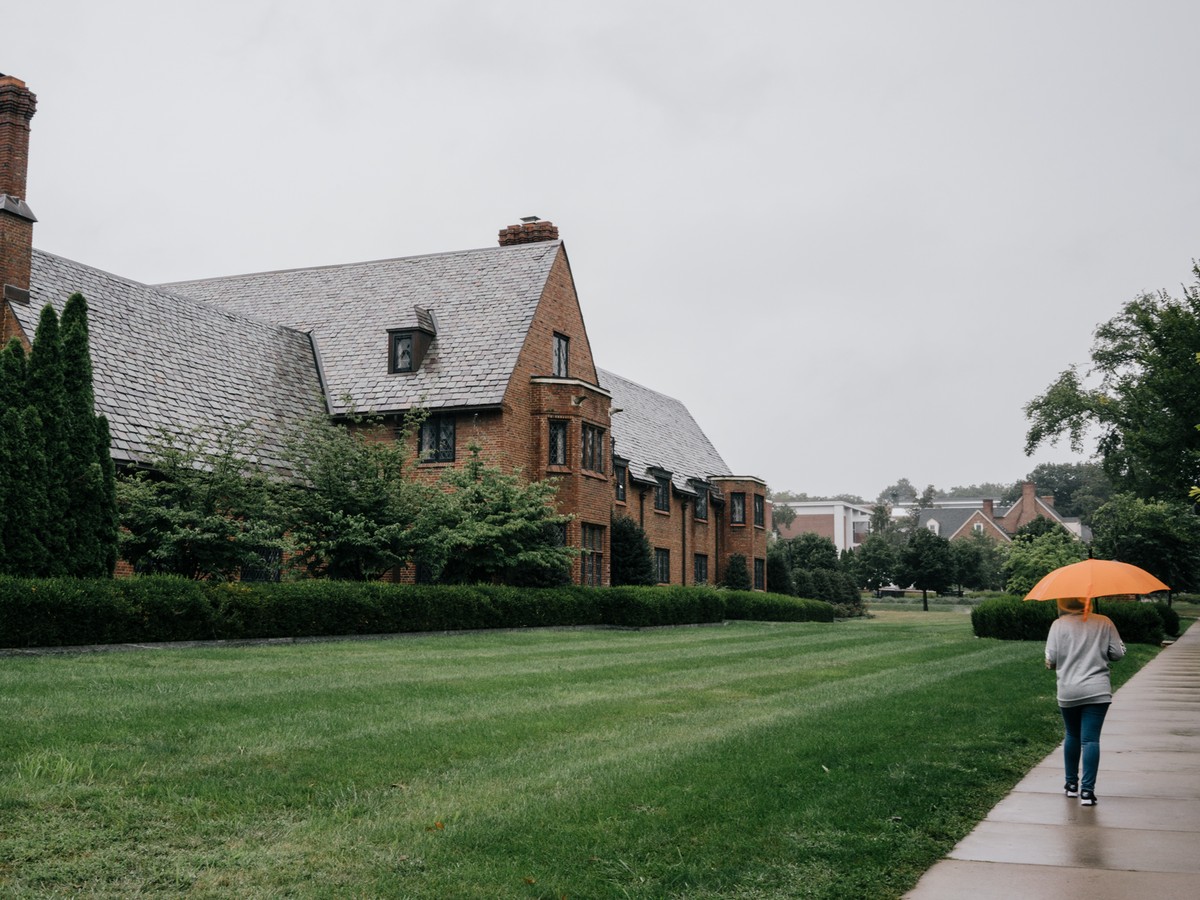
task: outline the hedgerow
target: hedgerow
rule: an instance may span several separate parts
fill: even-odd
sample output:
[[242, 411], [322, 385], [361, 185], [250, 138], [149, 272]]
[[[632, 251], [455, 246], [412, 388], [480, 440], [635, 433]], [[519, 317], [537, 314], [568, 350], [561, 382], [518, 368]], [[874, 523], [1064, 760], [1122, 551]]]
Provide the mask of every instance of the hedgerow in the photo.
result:
[[600, 625], [635, 627], [714, 623], [729, 619], [793, 621], [833, 621], [834, 611], [828, 603], [755, 592], [740, 592], [708, 587], [642, 587], [590, 588], [575, 586], [524, 589], [495, 585], [401, 585], [388, 583], [311, 580], [276, 583], [199, 582], [171, 576], [142, 576], [113, 580], [0, 578], [0, 647], [16, 648], [152, 642], [259, 639], [558, 626]]
[[[1054, 620], [1058, 614], [1057, 605], [1052, 602], [1024, 601], [1014, 596], [986, 600], [971, 610], [972, 625], [976, 636], [1010, 640], [1044, 641]], [[1157, 604], [1100, 600], [1095, 603], [1095, 610], [1111, 618], [1125, 643], [1161, 644], [1165, 633], [1177, 633], [1178, 616], [1164, 604]], [[1173, 616], [1175, 632], [1171, 632]]]

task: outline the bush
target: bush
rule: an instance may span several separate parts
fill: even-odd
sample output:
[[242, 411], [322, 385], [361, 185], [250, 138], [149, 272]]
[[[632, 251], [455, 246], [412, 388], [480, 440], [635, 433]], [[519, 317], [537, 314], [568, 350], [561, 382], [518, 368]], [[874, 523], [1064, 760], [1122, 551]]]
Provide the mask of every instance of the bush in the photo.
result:
[[[1006, 597], [984, 601], [972, 609], [971, 616], [974, 633], [979, 637], [990, 637], [1005, 640], [1024, 640], [1045, 641], [1051, 625], [1059, 613], [1054, 602], [1024, 601], [1017, 597]], [[1154, 605], [1135, 602], [1120, 602], [1109, 601], [1095, 603], [1095, 611], [1110, 617], [1125, 643], [1160, 644], [1163, 638], [1163, 619]]]
[[1052, 602], [1024, 601], [1014, 595], [986, 600], [974, 607], [971, 612], [971, 619], [974, 632], [978, 637], [989, 637], [1005, 640], [1026, 640], [1045, 641], [1051, 624], [1057, 616], [1057, 605]]
[[827, 602], [786, 596], [781, 594], [746, 591], [726, 591], [723, 596], [725, 607], [725, 618], [732, 620], [771, 621], [808, 621], [831, 622], [835, 619], [835, 608]]
[[1162, 620], [1164, 633], [1172, 637], [1178, 637], [1180, 634], [1180, 618], [1177, 612], [1169, 605], [1165, 602], [1158, 602], [1153, 605], [1159, 614]]
[[199, 582], [170, 576], [141, 576], [116, 580], [42, 579], [0, 578], [0, 647], [39, 647], [159, 641], [263, 639], [547, 626], [602, 625], [641, 627], [722, 622], [725, 618], [785, 621], [833, 621], [833, 608], [826, 603], [752, 591], [732, 591], [704, 586], [586, 588], [577, 586], [525, 589], [493, 585], [399, 585], [386, 583], [316, 580], [276, 583]]

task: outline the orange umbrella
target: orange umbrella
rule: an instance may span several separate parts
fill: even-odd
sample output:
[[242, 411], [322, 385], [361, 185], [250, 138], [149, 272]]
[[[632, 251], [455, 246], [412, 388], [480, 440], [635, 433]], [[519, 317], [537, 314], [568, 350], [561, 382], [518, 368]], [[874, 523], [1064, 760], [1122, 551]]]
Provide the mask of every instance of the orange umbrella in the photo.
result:
[[1117, 595], [1140, 595], [1169, 590], [1168, 586], [1146, 571], [1134, 565], [1110, 560], [1089, 559], [1077, 563], [1061, 567], [1045, 575], [1023, 599], [1028, 600], [1051, 600], [1071, 598], [1087, 599]]

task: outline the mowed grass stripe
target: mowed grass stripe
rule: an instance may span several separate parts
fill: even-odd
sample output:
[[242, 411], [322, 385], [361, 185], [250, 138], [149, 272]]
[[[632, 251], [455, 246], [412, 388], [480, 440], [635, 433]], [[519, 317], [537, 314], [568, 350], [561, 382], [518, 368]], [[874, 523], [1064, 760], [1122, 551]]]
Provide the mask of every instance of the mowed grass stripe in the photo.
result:
[[184, 890], [195, 896], [599, 897], [616, 896], [898, 896], [919, 870], [1056, 740], [1051, 684], [1037, 667], [1040, 646], [974, 641], [964, 616], [934, 614], [924, 619], [830, 625], [753, 625], [643, 632], [529, 632], [354, 643], [0, 661], [0, 712], [23, 725], [0, 736], [0, 894], [121, 896]]

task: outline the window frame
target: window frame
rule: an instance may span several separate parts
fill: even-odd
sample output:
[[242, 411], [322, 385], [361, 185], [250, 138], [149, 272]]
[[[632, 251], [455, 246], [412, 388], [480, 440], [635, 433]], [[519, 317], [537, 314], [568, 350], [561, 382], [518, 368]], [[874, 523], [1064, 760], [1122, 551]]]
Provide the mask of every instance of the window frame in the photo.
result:
[[746, 523], [746, 515], [745, 492], [731, 492], [729, 495], [729, 512], [731, 525], [740, 525], [744, 526]]
[[753, 563], [753, 572], [754, 590], [766, 590], [766, 561], [762, 558], [754, 558]]
[[562, 333], [554, 332], [552, 348], [552, 372], [554, 377], [570, 378], [570, 338]]
[[[396, 331], [391, 333], [391, 345], [389, 349], [389, 374], [408, 374], [415, 371], [415, 337], [411, 331]], [[398, 364], [397, 349], [402, 342], [406, 342], [408, 350], [408, 367], [402, 367]]]
[[666, 548], [655, 548], [655, 567], [657, 583], [662, 584], [670, 584], [670, 550]]
[[670, 512], [670, 488], [671, 482], [669, 477], [665, 476], [655, 476], [656, 485], [654, 495], [654, 510], [661, 512]]
[[754, 494], [753, 503], [753, 507], [754, 525], [759, 528], [765, 528], [765, 496], [758, 494]]
[[580, 585], [597, 587], [602, 586], [603, 564], [604, 526], [587, 523], [581, 523], [581, 560]]
[[623, 463], [618, 463], [614, 462], [613, 468], [614, 490], [615, 501], [621, 503], [627, 503], [627, 465]]
[[[418, 440], [418, 457], [421, 464], [440, 463], [453, 463], [456, 459], [456, 417], [452, 414], [432, 414], [421, 424]], [[443, 445], [448, 423], [449, 447]], [[433, 443], [432, 448], [429, 442], [432, 437]]]
[[[547, 466], [567, 466], [568, 452], [568, 420], [549, 419], [548, 426]], [[556, 434], [559, 440], [559, 445], [556, 449]]]
[[708, 491], [703, 489], [698, 489], [694, 505], [694, 518], [700, 521], [708, 521], [709, 515], [709, 498]]
[[581, 427], [581, 467], [586, 470], [600, 473], [604, 473], [605, 429], [588, 422], [582, 422]]
[[708, 564], [709, 558], [707, 554], [696, 553], [694, 556], [694, 562], [693, 581], [695, 585], [704, 585], [708, 584]]

